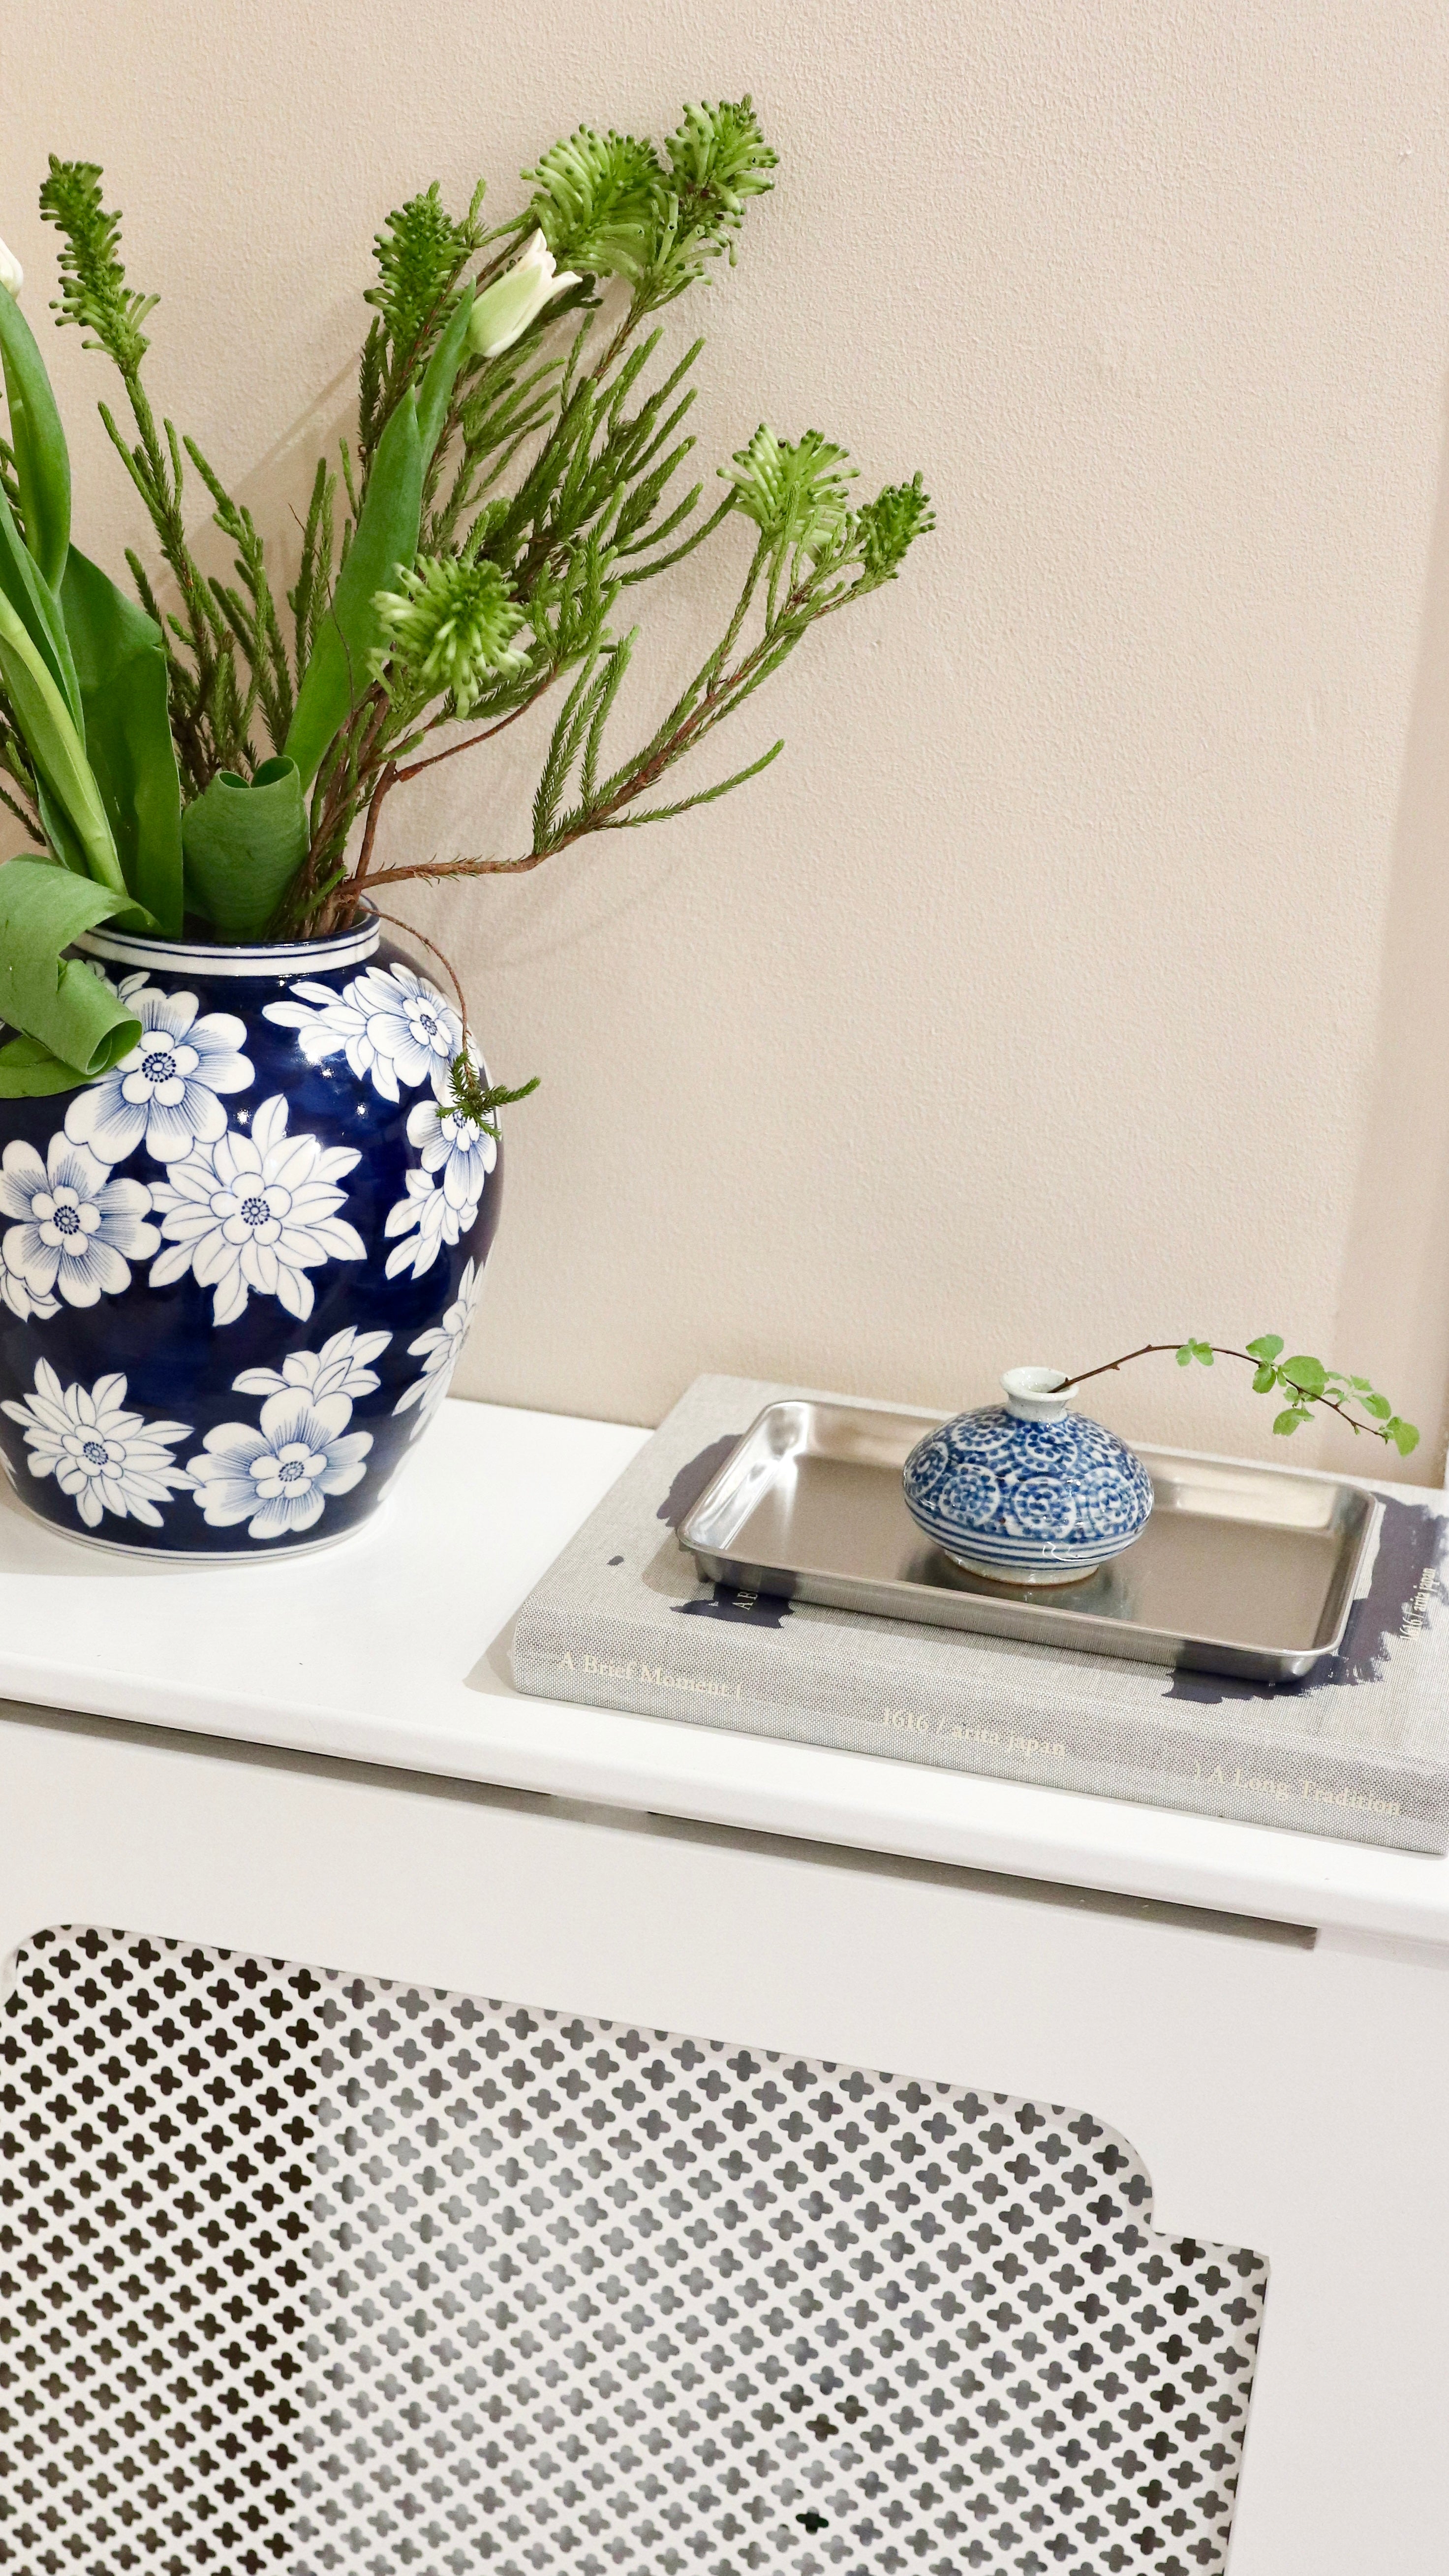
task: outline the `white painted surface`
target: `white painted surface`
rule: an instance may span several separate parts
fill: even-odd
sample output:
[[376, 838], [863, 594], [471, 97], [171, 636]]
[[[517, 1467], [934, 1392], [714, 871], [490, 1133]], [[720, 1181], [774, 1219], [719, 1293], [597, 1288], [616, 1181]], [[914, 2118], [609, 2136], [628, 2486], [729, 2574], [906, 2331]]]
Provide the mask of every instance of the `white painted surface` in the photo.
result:
[[590, 1801], [1241, 1913], [1449, 1946], [1449, 1861], [1279, 1831], [519, 1696], [508, 1679], [507, 1627], [524, 1596], [646, 1436], [621, 1427], [449, 1402], [380, 1523], [340, 1549], [295, 1561], [205, 1569], [166, 1566], [78, 1547], [28, 1518], [6, 1494], [0, 1513], [0, 1693], [13, 1699]]
[[1154, 2175], [1157, 2225], [1251, 2246], [1269, 2255], [1272, 2273], [1231, 2576], [1442, 2576], [1449, 2244], [1442, 2143], [1449, 2117], [1449, 1971], [1438, 1961], [1330, 1935], [1309, 1949], [1093, 1908], [920, 1869], [500, 1794], [61, 1717], [0, 1718], [0, 1955], [41, 1924], [88, 1919], [119, 1926], [1021, 2093], [1086, 2107], [1127, 2133]]
[[[374, 229], [434, 175], [455, 208], [484, 170], [493, 223], [522, 203], [516, 173], [577, 121], [667, 132], [686, 99], [753, 93], [782, 160], [776, 194], [749, 212], [738, 270], [662, 316], [671, 353], [707, 331], [692, 463], [705, 485], [761, 419], [842, 438], [871, 489], [921, 466], [941, 521], [902, 581], [823, 631], [681, 782], [701, 786], [786, 737], [768, 776], [683, 821], [582, 846], [520, 883], [398, 901], [460, 961], [491, 1065], [544, 1087], [511, 1121], [509, 1198], [465, 1392], [652, 1422], [704, 1366], [952, 1408], [984, 1399], [1023, 1351], [1082, 1368], [1152, 1336], [1267, 1330], [1375, 1378], [1428, 1434], [1410, 1473], [1433, 1479], [1449, 1348], [1449, 882], [1449, 518], [1441, 457], [1449, 304], [1449, 18], [1443, 0], [1074, 0], [719, 0], [709, 11], [668, 0], [369, 0], [363, 43], [355, 0], [72, 0], [6, 11], [2, 233], [19, 257], [74, 441], [80, 542], [122, 578], [121, 543], [152, 536], [93, 409], [112, 371], [47, 322], [57, 243], [34, 204], [50, 149], [103, 161], [135, 285], [160, 291], [147, 370], [153, 396], [256, 512], [287, 579], [316, 451], [349, 416]], [[381, 837], [392, 857], [521, 851], [544, 712], [390, 804]], [[621, 753], [648, 736], [684, 656], [709, 650], [747, 549], [739, 530], [634, 601], [648, 633], [621, 710]], [[1181, 1379], [1168, 1360], [1129, 1371], [1103, 1399], [1116, 1429], [1161, 1443], [1272, 1455], [1268, 1412], [1225, 1365]], [[187, 506], [207, 568], [232, 574], [195, 479]], [[1353, 1445], [1325, 1431], [1311, 1455], [1342, 1464]]]

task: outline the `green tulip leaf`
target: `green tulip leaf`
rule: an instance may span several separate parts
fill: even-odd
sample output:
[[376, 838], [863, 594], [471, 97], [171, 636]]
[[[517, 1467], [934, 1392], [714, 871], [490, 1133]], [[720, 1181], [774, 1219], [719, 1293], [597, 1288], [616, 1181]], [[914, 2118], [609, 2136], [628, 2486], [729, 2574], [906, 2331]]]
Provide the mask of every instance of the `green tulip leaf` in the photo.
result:
[[72, 546], [60, 595], [81, 694], [87, 753], [107, 811], [126, 882], [166, 936], [180, 937], [183, 919], [183, 872], [180, 783], [170, 724], [167, 667], [161, 632], [153, 620], [121, 593], [104, 572]]
[[383, 634], [375, 603], [378, 592], [395, 588], [399, 572], [413, 565], [419, 540], [424, 464], [416, 396], [410, 392], [398, 403], [379, 441], [356, 530], [301, 683], [284, 752], [295, 763], [303, 789], [309, 788], [328, 747], [370, 685], [369, 658]]
[[47, 784], [44, 773], [36, 768], [36, 801], [42, 826], [50, 849], [66, 868], [83, 877], [90, 876], [83, 845], [65, 810]]
[[69, 869], [75, 869], [78, 857], [87, 875], [126, 898], [128, 891], [104, 803], [78, 727], [45, 659], [7, 594], [0, 587], [0, 679], [44, 790], [42, 815], [58, 807], [63, 822], [55, 833], [57, 854]]
[[250, 783], [233, 772], [221, 771], [182, 817], [186, 895], [190, 907], [204, 916], [226, 942], [243, 943], [263, 940], [286, 891], [308, 854], [309, 829], [301, 775], [293, 758], [280, 756], [261, 765]]
[[46, 1096], [75, 1090], [82, 1085], [83, 1078], [75, 1068], [57, 1056], [39, 1040], [18, 1036], [0, 1044], [0, 1099]]
[[442, 432], [465, 347], [475, 291], [467, 284], [431, 356], [417, 395], [418, 420], [423, 472], [426, 477]]
[[81, 932], [128, 909], [129, 899], [45, 860], [13, 859], [0, 869], [0, 1021], [17, 1034], [0, 1048], [0, 1097], [36, 1096], [74, 1087], [108, 1070], [139, 1042], [142, 1023], [83, 960], [65, 960], [63, 952]]
[[10, 421], [10, 443], [14, 457], [27, 548], [51, 591], [58, 589], [65, 566], [70, 533], [71, 485], [67, 445], [47, 373], [32, 331], [13, 296], [0, 286], [0, 354]]
[[21, 536], [3, 489], [0, 487], [0, 604], [7, 604], [29, 638], [78, 731], [83, 723], [80, 693], [59, 599], [39, 570]]

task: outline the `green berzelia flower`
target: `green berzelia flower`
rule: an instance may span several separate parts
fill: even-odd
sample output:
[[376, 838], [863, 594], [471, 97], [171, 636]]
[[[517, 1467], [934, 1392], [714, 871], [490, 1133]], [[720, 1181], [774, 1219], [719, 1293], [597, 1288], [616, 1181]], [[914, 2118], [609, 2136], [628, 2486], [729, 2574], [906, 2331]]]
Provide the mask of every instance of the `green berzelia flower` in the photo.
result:
[[407, 691], [424, 704], [447, 692], [460, 716], [467, 713], [490, 680], [524, 667], [528, 653], [511, 641], [525, 620], [504, 573], [492, 562], [467, 563], [453, 558], [420, 557], [415, 567], [400, 573], [401, 590], [379, 593], [375, 605], [387, 639], [373, 657], [373, 673], [395, 698]]
[[782, 441], [767, 424], [761, 424], [746, 447], [736, 452], [729, 467], [720, 467], [720, 475], [735, 487], [738, 508], [757, 525], [764, 537], [784, 546], [799, 546], [814, 558], [832, 549], [849, 524], [848, 483], [856, 478], [843, 448], [813, 430], [806, 430], [798, 441]]

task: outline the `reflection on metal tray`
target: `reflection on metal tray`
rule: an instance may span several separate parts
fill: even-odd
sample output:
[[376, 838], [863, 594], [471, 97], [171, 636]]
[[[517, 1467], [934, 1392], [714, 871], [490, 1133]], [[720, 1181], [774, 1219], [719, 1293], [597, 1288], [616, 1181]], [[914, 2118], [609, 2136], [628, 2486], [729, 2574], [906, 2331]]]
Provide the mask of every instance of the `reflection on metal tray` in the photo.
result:
[[1298, 1679], [1338, 1648], [1383, 1512], [1371, 1491], [1331, 1477], [1159, 1449], [1138, 1450], [1154, 1486], [1154, 1509], [1141, 1537], [1122, 1555], [1069, 1589], [1010, 1586], [965, 1573], [925, 1540], [905, 1510], [900, 1469], [935, 1414], [799, 1399], [768, 1405], [682, 1523], [678, 1536], [706, 1579], [857, 1612], [963, 1628], [1040, 1644], [1257, 1678]]

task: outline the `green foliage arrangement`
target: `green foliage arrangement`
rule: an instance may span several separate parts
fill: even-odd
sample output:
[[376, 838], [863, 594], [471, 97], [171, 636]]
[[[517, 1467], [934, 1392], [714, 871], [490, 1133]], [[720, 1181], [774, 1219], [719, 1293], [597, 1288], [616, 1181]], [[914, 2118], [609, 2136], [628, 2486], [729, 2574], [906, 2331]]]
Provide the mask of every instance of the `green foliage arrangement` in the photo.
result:
[[[933, 518], [919, 475], [857, 504], [846, 450], [812, 430], [790, 442], [762, 425], [719, 472], [714, 500], [685, 474], [698, 339], [666, 365], [658, 315], [734, 258], [748, 204], [771, 187], [776, 160], [749, 101], [690, 107], [664, 145], [581, 126], [525, 173], [527, 204], [489, 231], [480, 182], [461, 216], [447, 211], [437, 182], [393, 211], [377, 237], [354, 437], [316, 465], [294, 584], [279, 597], [262, 535], [196, 444], [154, 413], [143, 375], [154, 297], [130, 286], [97, 165], [52, 157], [39, 205], [60, 236], [58, 317], [113, 363], [128, 420], [101, 403], [101, 419], [149, 514], [165, 578], [128, 553], [134, 601], [71, 542], [67, 445], [42, 358], [19, 304], [20, 270], [0, 244], [0, 335], [9, 435], [0, 444], [0, 793], [38, 852], [0, 869], [0, 1015], [17, 1034], [0, 1051], [0, 1096], [72, 1087], [104, 1070], [135, 1042], [136, 1024], [63, 949], [100, 917], [153, 933], [240, 942], [314, 939], [348, 926], [361, 899], [407, 880], [522, 874], [587, 836], [676, 816], [726, 794], [770, 765], [779, 740], [730, 774], [658, 802], [661, 781], [743, 706], [820, 621], [890, 581]], [[377, 827], [393, 790], [513, 725], [552, 692], [558, 704], [534, 800], [530, 846], [515, 855], [383, 861]], [[733, 557], [733, 598], [719, 638], [649, 736], [618, 755], [619, 700], [639, 629], [625, 619], [643, 586], [707, 543]], [[232, 580], [204, 574], [187, 537], [188, 474], [194, 474], [235, 557]]]
[[1110, 1362], [1063, 1379], [1062, 1389], [1074, 1389], [1088, 1380], [1155, 1353], [1173, 1352], [1179, 1367], [1213, 1366], [1217, 1356], [1242, 1361], [1253, 1368], [1253, 1392], [1285, 1398], [1271, 1426], [1277, 1435], [1292, 1436], [1318, 1406], [1334, 1412], [1356, 1433], [1371, 1432], [1406, 1458], [1419, 1445], [1420, 1431], [1394, 1411], [1389, 1399], [1374, 1389], [1370, 1380], [1329, 1369], [1316, 1357], [1302, 1354], [1283, 1359], [1283, 1338], [1270, 1333], [1258, 1337], [1241, 1350], [1192, 1337], [1180, 1344], [1147, 1344]]

